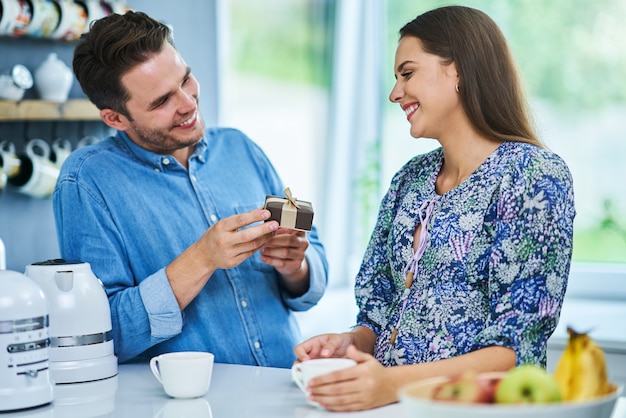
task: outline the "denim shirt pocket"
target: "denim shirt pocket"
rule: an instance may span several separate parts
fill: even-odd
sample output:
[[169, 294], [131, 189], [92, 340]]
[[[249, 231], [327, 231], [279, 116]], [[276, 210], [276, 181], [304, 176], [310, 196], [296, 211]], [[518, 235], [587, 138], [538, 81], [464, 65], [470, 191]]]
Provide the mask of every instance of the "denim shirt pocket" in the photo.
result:
[[[260, 260], [260, 251], [256, 251], [250, 258], [251, 263], [253, 268], [266, 273], [274, 271], [274, 267], [269, 265], [265, 263]], [[235, 214], [240, 214], [248, 212], [262, 207], [264, 204], [257, 202], [239, 205], [234, 207]], [[248, 228], [252, 226], [260, 225], [262, 223], [258, 222], [249, 225], [243, 228]]]

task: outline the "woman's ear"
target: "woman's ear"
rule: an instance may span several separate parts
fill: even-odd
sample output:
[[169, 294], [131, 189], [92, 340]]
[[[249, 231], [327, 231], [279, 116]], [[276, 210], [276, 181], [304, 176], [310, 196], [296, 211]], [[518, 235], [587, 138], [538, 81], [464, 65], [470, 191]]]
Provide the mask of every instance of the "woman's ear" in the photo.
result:
[[126, 131], [129, 127], [128, 119], [124, 116], [118, 112], [111, 109], [102, 109], [100, 112], [100, 116], [103, 122], [110, 127], [120, 131]]
[[457, 63], [453, 62], [447, 66], [446, 69], [446, 74], [449, 78], [454, 83], [456, 92], [458, 93], [459, 91], [459, 87], [461, 83], [460, 76], [457, 70], [456, 64]]
[[455, 79], [456, 81], [460, 81], [459, 77], [461, 76], [459, 75], [455, 61], [446, 66], [446, 74], [451, 77]]

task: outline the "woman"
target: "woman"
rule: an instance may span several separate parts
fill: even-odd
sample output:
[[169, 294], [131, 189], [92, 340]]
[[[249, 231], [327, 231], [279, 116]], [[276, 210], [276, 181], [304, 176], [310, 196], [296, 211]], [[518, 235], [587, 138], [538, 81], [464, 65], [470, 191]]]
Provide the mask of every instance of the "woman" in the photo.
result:
[[389, 98], [406, 112], [412, 137], [436, 138], [442, 147], [414, 158], [397, 172], [381, 204], [379, 216], [354, 286], [359, 312], [356, 325], [350, 332], [315, 336], [294, 348], [298, 361], [322, 357], [348, 357], [357, 361], [357, 366], [313, 379], [309, 386], [310, 398], [328, 409], [339, 411], [368, 409], [397, 401], [397, 388], [413, 380], [434, 376], [455, 374], [470, 368], [478, 372], [507, 370], [522, 363], [546, 364], [546, 341], [557, 326], [571, 262], [574, 211], [572, 179], [565, 162], [542, 146], [530, 123], [517, 72], [506, 41], [496, 24], [485, 13], [471, 8], [455, 6], [436, 9], [419, 16], [401, 29], [394, 69], [397, 80]]

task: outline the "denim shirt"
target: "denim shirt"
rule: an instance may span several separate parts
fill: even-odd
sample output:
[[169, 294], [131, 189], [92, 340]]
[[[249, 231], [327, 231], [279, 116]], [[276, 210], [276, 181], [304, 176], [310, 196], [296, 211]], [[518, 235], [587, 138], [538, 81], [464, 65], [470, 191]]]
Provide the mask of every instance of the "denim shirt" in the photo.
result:
[[237, 129], [208, 129], [184, 168], [172, 156], [153, 153], [136, 145], [122, 132], [99, 143], [78, 149], [64, 163], [53, 197], [54, 214], [62, 258], [90, 263], [92, 270], [103, 283], [110, 302], [115, 352], [120, 362], [138, 358], [143, 359], [165, 352], [192, 350], [214, 352], [216, 362], [290, 368], [294, 360], [293, 348], [301, 339], [293, 311], [304, 311], [315, 305], [323, 295], [327, 284], [327, 261], [315, 227], [308, 234], [309, 246], [306, 257], [310, 270], [310, 288], [300, 297], [290, 297], [277, 271], [261, 261], [258, 252], [235, 268], [216, 270], [194, 300], [181, 312], [165, 272], [165, 267], [199, 238], [212, 225], [223, 218], [262, 207], [267, 194], [282, 195], [284, 186], [271, 163], [259, 147]]

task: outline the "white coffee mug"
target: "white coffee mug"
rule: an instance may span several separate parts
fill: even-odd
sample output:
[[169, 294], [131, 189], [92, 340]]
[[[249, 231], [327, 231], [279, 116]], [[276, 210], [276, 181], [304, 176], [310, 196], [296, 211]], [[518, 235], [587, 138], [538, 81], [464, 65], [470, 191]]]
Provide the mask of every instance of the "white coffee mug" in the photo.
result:
[[60, 169], [62, 165], [72, 151], [72, 147], [71, 143], [68, 139], [64, 138], [58, 138], [52, 142], [52, 148], [50, 156], [51, 161]]
[[9, 178], [14, 176], [19, 173], [21, 163], [15, 151], [15, 144], [9, 141], [5, 140], [0, 143], [0, 155], [2, 158], [0, 165], [0, 170]]
[[[307, 393], [307, 386], [310, 379], [336, 371], [352, 367], [357, 364], [354, 360], [345, 358], [322, 358], [318, 359], [307, 360], [293, 365], [291, 369], [293, 380], [303, 392]], [[315, 406], [319, 406], [317, 403], [306, 400], [311, 404]]]
[[55, 2], [48, 0], [31, 0], [29, 1], [31, 8], [32, 18], [25, 30], [25, 35], [33, 37], [47, 38], [55, 31], [60, 21], [60, 12], [58, 6]]
[[162, 385], [166, 393], [170, 396], [176, 398], [194, 398], [202, 396], [208, 392], [210, 384], [214, 359], [214, 354], [205, 352], [173, 352], [163, 354], [153, 357], [150, 361], [150, 365], [152, 372], [156, 378]]
[[92, 135], [88, 135], [80, 139], [77, 144], [77, 148], [82, 148], [82, 147], [90, 145], [95, 144], [101, 141], [101, 139], [97, 137]]
[[87, 12], [83, 4], [69, 0], [56, 0], [60, 13], [60, 21], [54, 32], [50, 34], [50, 38], [71, 42], [77, 40], [87, 29]]
[[6, 35], [16, 37], [23, 36], [32, 18], [32, 12], [30, 4], [26, 1], [22, 0], [0, 0], [0, 9], [2, 13], [0, 13], [0, 36]]
[[[8, 178], [6, 174], [3, 172], [1, 168], [0, 169], [0, 194], [1, 194], [5, 187], [7, 183]], [[1, 154], [0, 157], [0, 163], [2, 159], [2, 158]]]
[[8, 183], [15, 187], [20, 192], [34, 197], [43, 198], [48, 197], [53, 193], [59, 174], [59, 170], [50, 159], [50, 147], [45, 140], [36, 138], [29, 141], [26, 146], [26, 151], [24, 155], [19, 155], [20, 165], [19, 172], [14, 176], [8, 178]]

